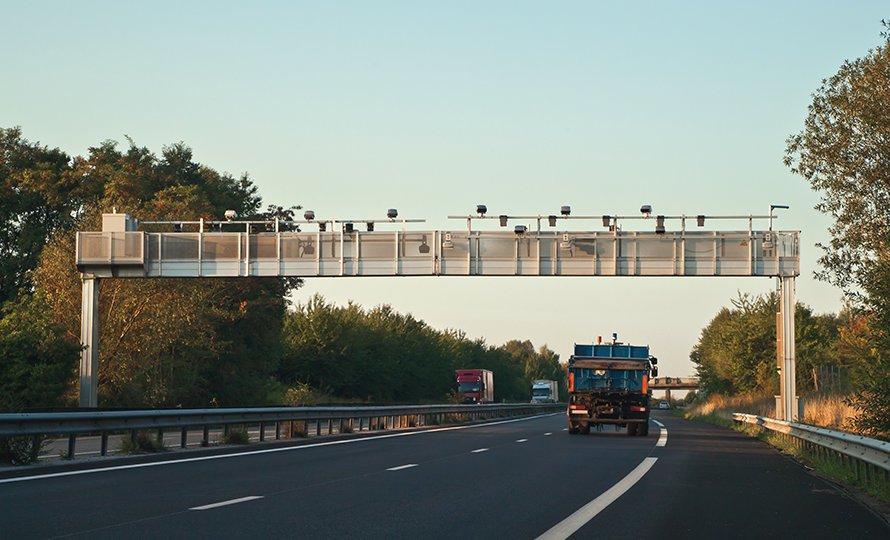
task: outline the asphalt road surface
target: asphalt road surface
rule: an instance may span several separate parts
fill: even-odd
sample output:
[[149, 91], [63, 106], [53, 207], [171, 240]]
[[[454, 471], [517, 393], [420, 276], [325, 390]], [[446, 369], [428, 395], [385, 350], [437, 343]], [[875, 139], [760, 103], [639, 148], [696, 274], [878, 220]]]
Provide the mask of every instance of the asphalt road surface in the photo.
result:
[[297, 442], [170, 453], [159, 456], [38, 467], [0, 473], [0, 537], [5, 538], [489, 538], [780, 538], [889, 538], [890, 529], [883, 520], [764, 443], [727, 429], [655, 413], [648, 437], [628, 437], [609, 428], [586, 435], [567, 435], [564, 414], [463, 426], [384, 434], [357, 434], [338, 440]]

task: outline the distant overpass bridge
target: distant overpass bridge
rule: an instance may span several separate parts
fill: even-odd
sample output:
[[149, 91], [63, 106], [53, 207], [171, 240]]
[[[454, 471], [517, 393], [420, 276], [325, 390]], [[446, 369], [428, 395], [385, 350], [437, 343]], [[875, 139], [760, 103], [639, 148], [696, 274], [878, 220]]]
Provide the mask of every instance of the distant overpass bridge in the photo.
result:
[[699, 378], [666, 377], [654, 378], [649, 384], [649, 387], [654, 390], [665, 390], [665, 400], [670, 401], [670, 394], [671, 390], [698, 390], [700, 386]]

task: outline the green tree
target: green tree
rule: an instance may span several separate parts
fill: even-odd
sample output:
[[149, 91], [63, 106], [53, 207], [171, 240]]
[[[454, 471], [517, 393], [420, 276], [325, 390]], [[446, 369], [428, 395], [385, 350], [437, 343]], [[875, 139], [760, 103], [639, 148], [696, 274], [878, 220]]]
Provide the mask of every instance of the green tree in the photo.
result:
[[[285, 307], [285, 293], [299, 284], [299, 280], [263, 279], [242, 279], [100, 280], [100, 311], [99, 400], [104, 406], [205, 406], [212, 400], [223, 405], [252, 405], [267, 403], [276, 387], [272, 379], [281, 351], [278, 338]], [[261, 202], [255, 187], [246, 175], [238, 179], [192, 161], [191, 149], [180, 143], [165, 147], [160, 157], [133, 143], [122, 153], [113, 142], [108, 141], [90, 149], [89, 157], [75, 161], [72, 174], [103, 186], [101, 199], [85, 208], [77, 225], [80, 230], [99, 230], [101, 213], [116, 208], [142, 220], [191, 220], [220, 217], [229, 208], [248, 218], [258, 215]], [[80, 281], [74, 267], [74, 231], [63, 230], [55, 234], [44, 249], [34, 279], [72, 342], [79, 342], [80, 308]]]
[[[725, 394], [774, 392], [777, 388], [776, 341], [776, 318], [777, 296], [772, 294], [754, 297], [742, 294], [732, 301], [732, 308], [722, 308], [702, 333], [689, 358], [694, 362], [704, 390], [708, 393], [721, 393]], [[796, 384], [801, 392], [820, 390], [820, 366], [839, 365], [839, 318], [834, 315], [814, 315], [809, 307], [799, 303], [795, 307], [797, 360]]]
[[820, 260], [823, 269], [817, 276], [843, 288], [853, 302], [853, 308], [861, 315], [851, 323], [865, 331], [860, 340], [865, 346], [847, 347], [844, 356], [852, 361], [855, 375], [853, 402], [861, 407], [856, 426], [865, 429], [890, 432], [890, 400], [885, 390], [890, 386], [890, 320], [886, 313], [890, 300], [890, 188], [890, 111], [890, 32], [884, 31], [880, 44], [858, 59], [845, 61], [836, 74], [825, 80], [813, 96], [803, 131], [788, 138], [784, 162], [795, 173], [804, 177], [821, 197], [817, 209], [832, 216], [831, 240]]
[[3, 308], [0, 320], [0, 410], [17, 411], [27, 408], [56, 406], [61, 404], [60, 397], [75, 375], [79, 356], [80, 347], [65, 339], [63, 331], [54, 322], [54, 317], [44, 304], [41, 294], [33, 295], [24, 295], [16, 302], [10, 302]]
[[29, 272], [36, 268], [41, 250], [50, 236], [57, 231], [71, 228], [82, 212], [86, 204], [97, 199], [101, 192], [101, 186], [89, 179], [73, 175], [69, 156], [57, 148], [53, 149], [30, 142], [22, 137], [21, 129], [0, 129], [0, 304], [13, 299], [22, 291], [29, 294], [32, 288]]
[[367, 310], [355, 304], [335, 306], [316, 295], [286, 314], [281, 336], [284, 353], [276, 375], [286, 386], [305, 390], [306, 385], [337, 397], [372, 402], [394, 402], [443, 401], [454, 387], [454, 370], [474, 367], [494, 371], [495, 401], [525, 401], [529, 399], [530, 377], [558, 378], [550, 374], [560, 373], [557, 355], [543, 347], [537, 354], [530, 342], [512, 341], [502, 347], [490, 347], [482, 339], [470, 340], [463, 332], [455, 330], [438, 331], [410, 315], [399, 314], [386, 305]]
[[825, 80], [813, 96], [803, 131], [788, 138], [784, 160], [794, 173], [804, 177], [821, 196], [817, 209], [832, 216], [835, 221], [829, 229], [832, 238], [820, 261], [823, 267], [822, 278], [845, 288], [856, 285], [859, 277], [868, 273], [871, 263], [879, 258], [887, 258], [890, 241], [890, 185], [887, 180], [890, 176], [890, 113], [887, 108], [890, 101], [890, 33], [884, 32], [881, 43], [861, 58], [845, 62], [836, 74]]
[[696, 364], [703, 388], [710, 393], [742, 393], [758, 391], [771, 391], [777, 382], [775, 354], [776, 346], [775, 313], [776, 309], [776, 294], [758, 297], [740, 294], [738, 298], [732, 301], [734, 309], [723, 308], [703, 331], [700, 339], [689, 358]]

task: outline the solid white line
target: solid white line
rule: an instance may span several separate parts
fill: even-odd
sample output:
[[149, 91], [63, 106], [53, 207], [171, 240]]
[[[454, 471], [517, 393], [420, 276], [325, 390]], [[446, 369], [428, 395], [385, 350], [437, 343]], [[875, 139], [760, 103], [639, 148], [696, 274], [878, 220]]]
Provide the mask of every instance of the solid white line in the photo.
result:
[[263, 496], [248, 496], [240, 498], [196, 507], [190, 508], [190, 510], [206, 510], [219, 507], [235, 504], [252, 500], [259, 499], [263, 498]]
[[79, 475], [121, 470], [142, 468], [230, 458], [270, 453], [293, 451], [326, 446], [357, 443], [389, 438], [420, 435], [439, 432], [466, 429], [473, 429], [540, 418], [565, 413], [553, 413], [499, 421], [483, 424], [456, 426], [409, 432], [396, 433], [359, 438], [315, 443], [296, 446], [247, 451], [234, 453], [137, 464], [104, 467], [98, 468], [3, 479], [0, 479], [0, 484]]
[[405, 464], [407, 465], [403, 465], [390, 468], [386, 469], [388, 471], [396, 471], [411, 468], [416, 467], [419, 465], [417, 464]]
[[518, 443], [522, 443], [527, 442], [528, 439], [519, 439], [514, 442]]
[[538, 537], [538, 540], [562, 540], [569, 537], [593, 518], [610, 504], [616, 500], [629, 489], [647, 473], [658, 459], [654, 457], [647, 457], [631, 472], [608, 490]]
[[489, 448], [480, 448], [478, 449], [472, 450], [471, 453], [479, 453], [484, 452], [489, 450]]
[[658, 426], [662, 428], [659, 439], [656, 444], [656, 447], [663, 447], [667, 444], [668, 432], [663, 423], [653, 419], [653, 420]]

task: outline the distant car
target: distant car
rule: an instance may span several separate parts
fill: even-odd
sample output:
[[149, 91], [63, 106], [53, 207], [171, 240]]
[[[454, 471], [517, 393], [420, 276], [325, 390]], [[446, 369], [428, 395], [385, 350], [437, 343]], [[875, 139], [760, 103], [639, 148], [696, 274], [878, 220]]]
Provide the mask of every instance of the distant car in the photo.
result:
[[666, 401], [661, 401], [658, 406], [658, 409], [670, 409], [671, 407], [670, 403]]

